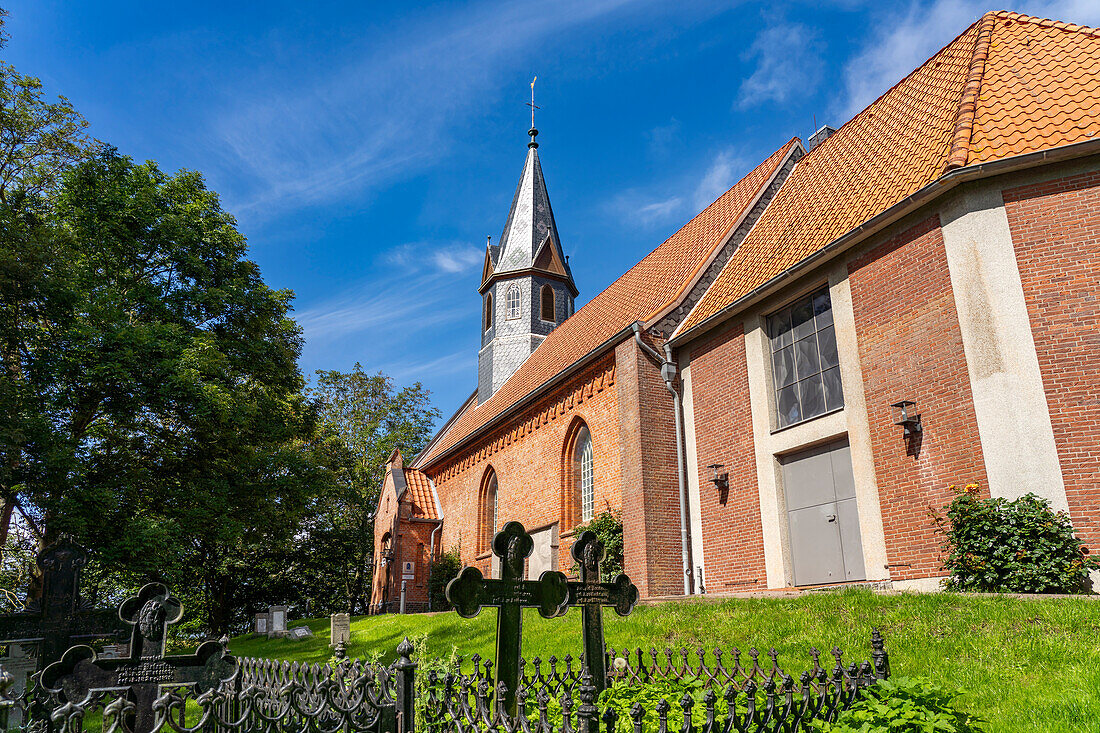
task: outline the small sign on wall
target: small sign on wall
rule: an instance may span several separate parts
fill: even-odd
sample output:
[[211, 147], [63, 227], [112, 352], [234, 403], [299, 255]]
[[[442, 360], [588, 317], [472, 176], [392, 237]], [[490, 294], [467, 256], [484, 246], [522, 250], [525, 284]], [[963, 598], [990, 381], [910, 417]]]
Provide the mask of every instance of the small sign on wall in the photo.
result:
[[403, 561], [403, 567], [402, 580], [413, 580], [415, 577], [415, 563], [412, 561]]

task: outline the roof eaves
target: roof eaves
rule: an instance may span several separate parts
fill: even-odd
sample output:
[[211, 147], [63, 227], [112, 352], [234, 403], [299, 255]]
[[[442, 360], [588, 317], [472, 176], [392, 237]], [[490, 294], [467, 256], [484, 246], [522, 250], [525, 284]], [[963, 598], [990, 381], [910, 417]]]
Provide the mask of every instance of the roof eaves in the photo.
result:
[[587, 366], [632, 333], [634, 323], [632, 322], [603, 342], [544, 382], [538, 387], [513, 403], [449, 447], [438, 454], [427, 458], [422, 467], [428, 467], [451, 455], [494, 428], [507, 418], [525, 408], [561, 384], [574, 374]]
[[455, 412], [436, 433], [429, 442], [413, 459], [410, 463], [410, 467], [415, 468], [419, 470], [421, 467], [420, 462], [422, 458], [430, 455], [431, 450], [447, 433], [458, 419], [469, 409], [476, 406], [478, 391], [475, 389], [473, 393], [459, 407]]
[[677, 347], [719, 325], [770, 293], [780, 285], [800, 275], [806, 270], [855, 245], [963, 183], [1058, 162], [1100, 154], [1100, 135], [1092, 139], [954, 169], [853, 229], [691, 327], [670, 337], [667, 345]]

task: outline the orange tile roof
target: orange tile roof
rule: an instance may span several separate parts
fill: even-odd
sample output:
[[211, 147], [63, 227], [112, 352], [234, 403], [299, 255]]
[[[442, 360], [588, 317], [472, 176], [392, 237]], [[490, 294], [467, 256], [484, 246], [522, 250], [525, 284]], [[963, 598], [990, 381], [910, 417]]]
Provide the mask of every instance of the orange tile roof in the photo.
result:
[[803, 158], [711, 287], [677, 331], [682, 334], [791, 267], [955, 168], [1081, 141], [1100, 134], [1100, 31], [1002, 11], [987, 14]]
[[407, 488], [406, 495], [403, 499], [407, 498], [412, 504], [412, 516], [416, 518], [431, 519], [439, 519], [433, 492], [427, 475], [416, 469], [410, 468], [403, 468]]
[[684, 286], [706, 262], [714, 249], [722, 244], [756, 199], [761, 190], [798, 143], [797, 139], [792, 139], [749, 173], [713, 203], [553, 331], [521, 366], [490, 399], [458, 416], [444, 435], [439, 436], [426, 455], [417, 459], [417, 467], [427, 466], [554, 377], [567, 370], [587, 354], [636, 321], [646, 319], [666, 307], [681, 295]]

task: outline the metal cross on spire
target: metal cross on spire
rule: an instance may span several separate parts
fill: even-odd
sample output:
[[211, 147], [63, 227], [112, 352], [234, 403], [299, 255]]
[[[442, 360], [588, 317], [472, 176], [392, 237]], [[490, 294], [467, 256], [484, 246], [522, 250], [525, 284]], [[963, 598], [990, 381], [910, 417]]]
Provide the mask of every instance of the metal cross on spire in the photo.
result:
[[538, 133], [537, 129], [535, 127], [535, 122], [534, 118], [536, 110], [542, 108], [535, 104], [534, 97], [534, 87], [537, 80], [537, 74], [530, 83], [531, 93], [530, 101], [526, 103], [531, 109], [531, 125], [529, 132], [531, 139], [528, 147], [537, 148], [538, 144], [535, 140]]

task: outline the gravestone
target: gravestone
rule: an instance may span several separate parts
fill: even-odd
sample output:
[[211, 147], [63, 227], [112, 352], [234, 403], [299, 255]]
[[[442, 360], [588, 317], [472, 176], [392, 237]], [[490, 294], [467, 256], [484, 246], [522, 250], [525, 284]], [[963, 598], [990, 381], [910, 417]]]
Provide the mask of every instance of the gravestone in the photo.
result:
[[[10, 677], [9, 695], [14, 699], [18, 699], [30, 684], [30, 676], [38, 670], [37, 644], [31, 643], [25, 644], [14, 642], [0, 647], [0, 666]], [[19, 707], [12, 705], [8, 714], [8, 727], [17, 728], [22, 724], [22, 711]], [[5, 731], [6, 727], [0, 726], [0, 731]]]
[[[117, 638], [126, 634], [126, 626], [112, 610], [91, 608], [80, 596], [80, 573], [87, 560], [87, 553], [67, 535], [63, 535], [37, 555], [36, 562], [41, 572], [42, 592], [39, 598], [29, 600], [23, 612], [0, 615], [0, 642], [9, 648], [9, 658], [3, 662], [15, 679], [13, 689], [25, 689], [28, 675], [41, 670], [47, 665], [58, 660], [69, 647], [81, 641], [106, 638]], [[13, 652], [23, 661], [14, 662]]]
[[287, 632], [287, 637], [295, 641], [300, 641], [312, 636], [314, 636], [310, 628], [306, 626], [299, 626], [291, 629]]
[[269, 614], [265, 613], [259, 613], [255, 615], [254, 624], [254, 633], [258, 635], [267, 635], [270, 624]]
[[335, 646], [340, 643], [346, 643], [350, 641], [350, 615], [346, 613], [339, 613], [330, 615], [330, 646]]
[[531, 534], [533, 543], [533, 552], [527, 563], [527, 579], [537, 579], [545, 570], [556, 570], [558, 566], [558, 553], [559, 541], [558, 524], [557, 523]]
[[602, 607], [612, 606], [620, 616], [628, 616], [639, 599], [638, 589], [625, 574], [618, 574], [610, 584], [601, 582], [600, 565], [605, 555], [604, 545], [593, 532], [585, 530], [572, 546], [571, 554], [580, 568], [580, 582], [568, 582], [569, 606], [582, 606], [582, 629], [585, 651], [585, 661], [597, 694], [607, 688], [607, 677], [605, 643], [603, 631]]
[[538, 580], [523, 580], [525, 561], [534, 548], [532, 539], [519, 522], [510, 521], [493, 537], [492, 553], [500, 559], [501, 579], [485, 579], [479, 569], [467, 565], [446, 587], [446, 597], [461, 617], [472, 618], [485, 606], [497, 606], [496, 657], [497, 687], [494, 694], [496, 708], [514, 717], [517, 712], [516, 693], [519, 685], [522, 630], [522, 608], [535, 607], [544, 618], [554, 618], [567, 610], [569, 590], [566, 575], [557, 571], [544, 571]]
[[116, 659], [102, 659], [89, 646], [75, 646], [67, 650], [60, 660], [49, 665], [41, 672], [41, 683], [46, 690], [56, 695], [62, 704], [82, 705], [93, 692], [122, 689], [133, 706], [126, 714], [125, 729], [134, 733], [150, 733], [157, 725], [154, 703], [166, 687], [192, 687], [196, 696], [219, 687], [237, 673], [237, 661], [226, 651], [226, 640], [203, 642], [193, 654], [165, 656], [164, 652], [168, 626], [179, 621], [183, 611], [182, 604], [161, 583], [150, 583], [120, 605], [118, 615], [132, 630], [128, 657]]
[[269, 638], [285, 636], [287, 632], [287, 606], [270, 606], [267, 614], [269, 621], [267, 634]]

